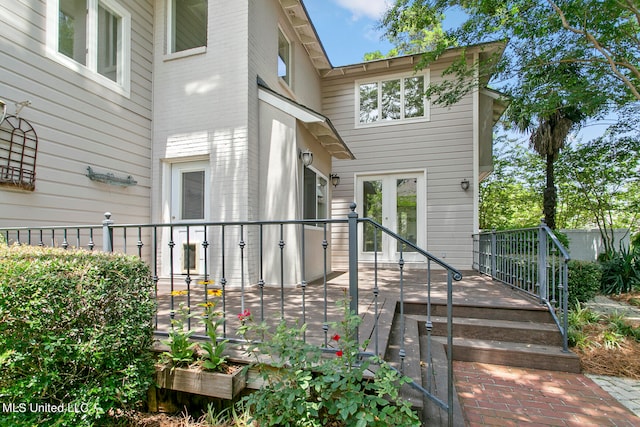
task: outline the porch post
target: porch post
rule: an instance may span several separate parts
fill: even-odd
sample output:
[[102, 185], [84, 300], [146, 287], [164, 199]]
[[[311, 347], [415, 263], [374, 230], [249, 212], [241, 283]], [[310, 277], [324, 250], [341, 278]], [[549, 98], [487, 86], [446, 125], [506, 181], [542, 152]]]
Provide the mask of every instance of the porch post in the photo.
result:
[[[350, 211], [348, 215], [348, 237], [349, 241], [348, 245], [349, 249], [349, 285], [350, 305], [350, 309], [353, 314], [358, 314], [358, 260], [357, 223], [358, 215], [355, 211], [357, 203], [353, 202], [350, 205]], [[355, 339], [358, 341], [357, 329]]]
[[491, 235], [490, 248], [491, 253], [490, 256], [490, 261], [491, 275], [492, 279], [496, 279], [497, 271], [496, 273], [497, 245], [497, 236], [496, 229], [492, 229]]
[[542, 303], [546, 302], [548, 298], [547, 291], [547, 280], [548, 280], [546, 268], [547, 260], [547, 250], [548, 246], [547, 241], [547, 236], [545, 228], [547, 226], [543, 218], [539, 227], [538, 236], [538, 281], [540, 302]]
[[103, 252], [113, 252], [113, 231], [111, 226], [115, 222], [109, 218], [111, 218], [111, 212], [105, 212], [104, 215], [105, 218], [102, 223], [103, 225]]

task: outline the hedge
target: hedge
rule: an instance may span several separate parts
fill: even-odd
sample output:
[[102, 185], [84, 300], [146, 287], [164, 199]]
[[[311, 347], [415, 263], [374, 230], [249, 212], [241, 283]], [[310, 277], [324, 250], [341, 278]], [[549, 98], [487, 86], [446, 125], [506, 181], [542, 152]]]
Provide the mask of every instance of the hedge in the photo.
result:
[[0, 243], [0, 406], [0, 426], [34, 425], [87, 426], [105, 423], [106, 413], [113, 408], [133, 408], [142, 401], [152, 381], [153, 363], [150, 350], [153, 337], [152, 319], [155, 311], [149, 268], [140, 260], [131, 256], [49, 248], [4, 245]]

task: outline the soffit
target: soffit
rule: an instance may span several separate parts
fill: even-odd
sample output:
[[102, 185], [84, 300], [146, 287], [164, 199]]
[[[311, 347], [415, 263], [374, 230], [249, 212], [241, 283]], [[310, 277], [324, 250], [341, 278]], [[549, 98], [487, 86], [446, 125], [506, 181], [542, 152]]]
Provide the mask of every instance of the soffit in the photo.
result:
[[333, 157], [339, 159], [355, 159], [355, 157], [342, 139], [329, 119], [325, 116], [282, 95], [281, 95], [265, 86], [259, 85], [258, 90], [258, 95], [259, 99], [288, 114], [300, 121], [303, 125], [318, 141], [327, 151]]
[[315, 68], [321, 75], [328, 70], [332, 69], [332, 66], [321, 42], [311, 21], [304, 5], [300, 0], [280, 0], [280, 4], [288, 18], [289, 21], [306, 51]]

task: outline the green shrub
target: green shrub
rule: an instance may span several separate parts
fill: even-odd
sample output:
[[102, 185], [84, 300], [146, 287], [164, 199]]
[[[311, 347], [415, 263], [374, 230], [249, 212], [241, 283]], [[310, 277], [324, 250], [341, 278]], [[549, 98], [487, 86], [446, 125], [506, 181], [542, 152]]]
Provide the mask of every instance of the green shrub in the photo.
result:
[[[265, 324], [246, 328], [242, 333], [251, 332], [266, 338], [252, 351], [259, 361], [257, 365], [265, 384], [261, 389], [245, 397], [243, 401], [260, 426], [297, 426], [314, 427], [338, 425], [347, 427], [376, 426], [419, 426], [420, 422], [409, 403], [399, 396], [399, 387], [412, 380], [402, 376], [383, 361], [377, 358], [360, 360], [358, 343], [352, 338], [361, 319], [348, 311], [348, 302], [343, 302], [344, 320], [332, 326], [338, 331], [330, 338], [335, 350], [335, 356], [324, 356], [318, 347], [304, 342], [305, 324], [301, 327], [288, 325], [283, 320], [273, 334]], [[370, 368], [375, 372], [372, 378], [367, 379], [365, 374]], [[263, 363], [267, 356], [270, 362]]]
[[602, 275], [602, 271], [598, 263], [586, 261], [570, 260], [568, 263], [568, 279], [569, 301], [571, 307], [575, 307], [577, 304], [587, 302], [594, 298], [600, 288]]
[[601, 292], [606, 295], [625, 293], [630, 292], [637, 288], [640, 288], [640, 248], [628, 249], [622, 247], [618, 252], [609, 253], [601, 262], [602, 268], [602, 273]]
[[153, 363], [150, 350], [153, 337], [152, 318], [155, 311], [149, 268], [140, 260], [129, 256], [45, 248], [0, 245], [0, 402], [14, 407], [4, 406], [0, 426], [30, 425], [87, 426], [104, 422], [106, 412], [112, 408], [131, 408], [142, 401], [152, 381]]

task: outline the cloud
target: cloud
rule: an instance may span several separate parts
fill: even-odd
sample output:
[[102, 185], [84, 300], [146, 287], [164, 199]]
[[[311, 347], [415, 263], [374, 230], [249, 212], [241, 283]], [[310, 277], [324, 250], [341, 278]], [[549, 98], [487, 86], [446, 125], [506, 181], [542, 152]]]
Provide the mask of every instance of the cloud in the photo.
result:
[[385, 12], [390, 6], [389, 0], [332, 0], [341, 7], [350, 11], [354, 20], [357, 20], [363, 17], [375, 20], [379, 20]]

